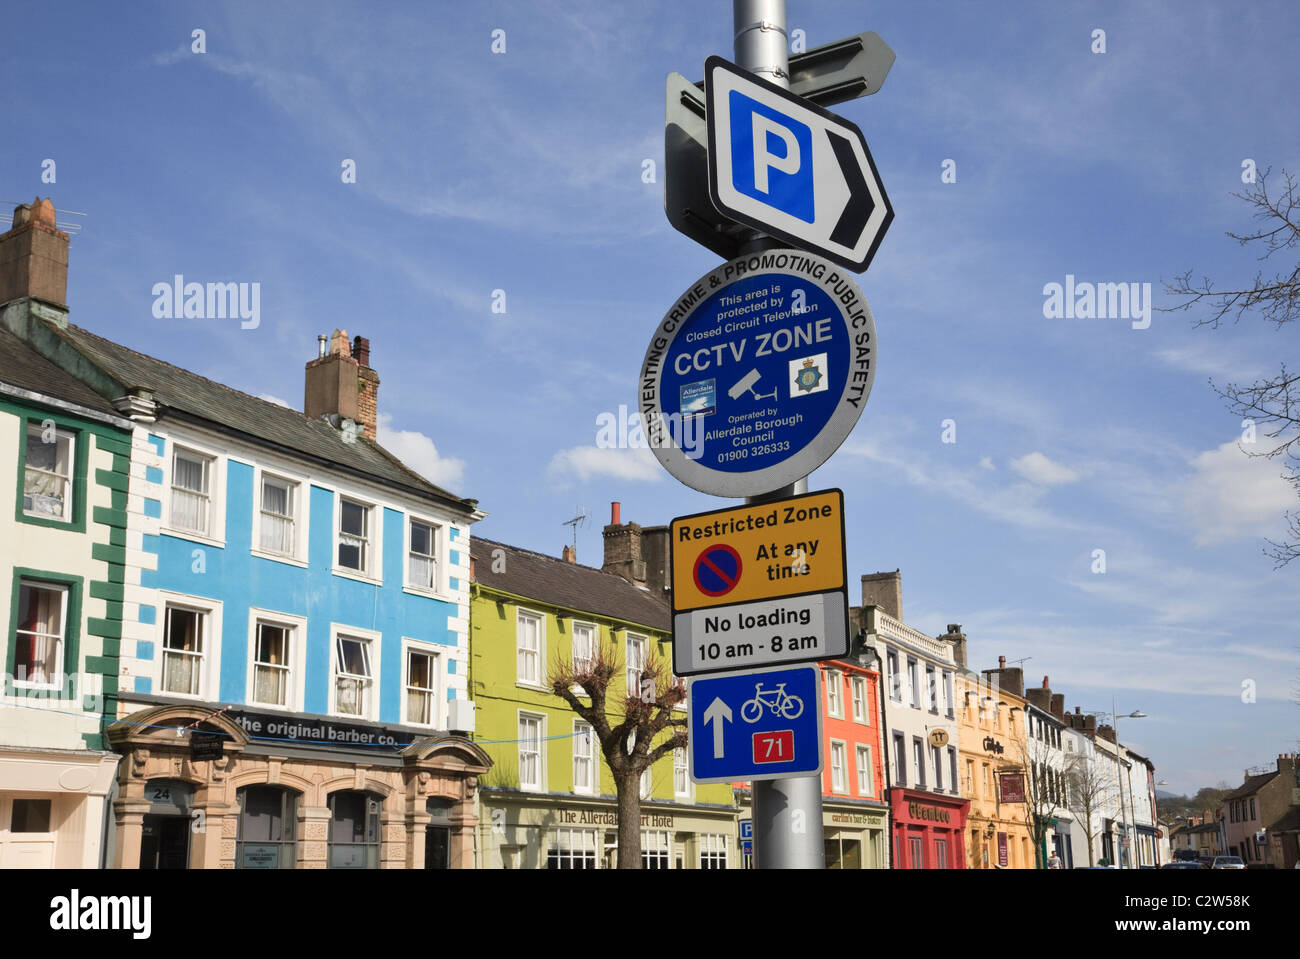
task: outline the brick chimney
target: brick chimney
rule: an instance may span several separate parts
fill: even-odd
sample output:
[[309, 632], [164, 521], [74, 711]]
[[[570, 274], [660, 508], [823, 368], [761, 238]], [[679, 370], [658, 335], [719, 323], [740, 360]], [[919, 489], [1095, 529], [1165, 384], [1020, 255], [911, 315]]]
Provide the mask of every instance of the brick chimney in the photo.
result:
[[350, 344], [346, 330], [337, 330], [328, 338], [319, 336], [318, 357], [305, 365], [304, 413], [310, 418], [332, 415], [355, 421], [361, 429], [361, 434], [372, 441], [376, 439], [378, 374], [369, 366], [370, 343], [368, 339], [358, 336]]
[[615, 574], [636, 585], [645, 587], [658, 598], [666, 598], [670, 581], [670, 559], [669, 530], [667, 526], [642, 527], [635, 522], [621, 523], [621, 502], [611, 502], [611, 522], [603, 528], [604, 548], [604, 560], [601, 571]]
[[564, 545], [562, 552], [562, 560], [571, 564], [576, 564], [576, 548], [570, 545]]
[[967, 651], [966, 644], [967, 638], [962, 629], [961, 624], [948, 624], [947, 633], [937, 638], [952, 645], [955, 664], [962, 667], [967, 667]]
[[881, 572], [861, 575], [862, 606], [876, 606], [880, 611], [896, 620], [902, 621], [901, 574], [899, 570], [891, 572]]
[[1016, 696], [1024, 696], [1023, 677], [1023, 670], [1019, 667], [1007, 667], [1005, 656], [1000, 656], [998, 668], [981, 671], [986, 675], [997, 674], [997, 681], [999, 687]]
[[1065, 694], [1053, 694], [1051, 698], [1049, 711], [1058, 719], [1064, 720], [1065, 698]]
[[358, 364], [358, 421], [363, 425], [365, 437], [375, 441], [377, 435], [377, 393], [380, 381], [377, 373], [370, 365], [370, 340], [358, 335], [353, 341], [352, 354]]
[[1052, 695], [1049, 683], [1049, 677], [1044, 676], [1042, 686], [1038, 688], [1031, 688], [1025, 691], [1025, 698], [1037, 708], [1045, 712], [1051, 712]]
[[56, 227], [56, 212], [50, 199], [37, 197], [32, 204], [21, 204], [14, 209], [11, 229], [0, 235], [0, 304], [24, 297], [31, 297], [65, 306], [69, 251], [69, 235]]

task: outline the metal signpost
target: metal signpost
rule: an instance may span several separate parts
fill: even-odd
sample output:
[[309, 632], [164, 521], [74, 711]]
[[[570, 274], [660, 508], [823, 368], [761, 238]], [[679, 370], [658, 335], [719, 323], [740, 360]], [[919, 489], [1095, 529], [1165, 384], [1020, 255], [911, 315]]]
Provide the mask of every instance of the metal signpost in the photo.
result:
[[[670, 73], [666, 89], [665, 212], [674, 227], [727, 260], [681, 295], [654, 332], [638, 380], [638, 406], [651, 448], [663, 466], [684, 484], [711, 495], [745, 497], [749, 505], [674, 519], [671, 527], [675, 673], [687, 676], [691, 777], [697, 782], [753, 781], [753, 819], [741, 821], [742, 850], [761, 868], [823, 868], [821, 784], [822, 752], [819, 661], [847, 655], [848, 635], [843, 496], [837, 489], [808, 495], [807, 475], [830, 457], [854, 427], [871, 390], [878, 355], [874, 317], [860, 289], [843, 271], [864, 272], [894, 216], [861, 130], [823, 106], [875, 93], [894, 63], [894, 52], [871, 31], [788, 58], [784, 0], [733, 0], [735, 63], [710, 56], [702, 85]], [[797, 249], [778, 249], [774, 236]]]
[[814, 664], [773, 670], [726, 674], [690, 680], [689, 722], [694, 734], [690, 737], [689, 760], [692, 779], [698, 783], [774, 780], [797, 776], [819, 776], [823, 767], [822, 730], [820, 703], [820, 669]]
[[837, 658], [848, 653], [848, 613], [842, 491], [831, 490], [800, 497], [675, 518], [670, 527], [673, 618], [673, 672], [682, 676]]

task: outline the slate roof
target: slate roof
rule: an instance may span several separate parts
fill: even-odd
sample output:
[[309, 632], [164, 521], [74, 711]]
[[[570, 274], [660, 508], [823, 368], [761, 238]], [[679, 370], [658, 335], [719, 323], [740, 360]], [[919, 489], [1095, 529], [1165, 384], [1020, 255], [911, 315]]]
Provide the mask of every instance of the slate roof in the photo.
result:
[[94, 411], [120, 416], [108, 400], [31, 349], [18, 337], [0, 326], [0, 382], [76, 404]]
[[[471, 555], [475, 561], [474, 581], [485, 587], [497, 589], [547, 605], [625, 621], [663, 632], [671, 630], [671, 612], [667, 603], [619, 576], [593, 568], [475, 536], [471, 542]], [[505, 552], [502, 572], [493, 572], [494, 552], [497, 548]]]
[[1260, 788], [1280, 774], [1276, 771], [1248, 777], [1242, 786], [1224, 797], [1224, 802], [1249, 796], [1257, 792]]
[[254, 441], [264, 441], [356, 471], [387, 484], [401, 486], [413, 492], [436, 499], [468, 515], [476, 509], [476, 501], [459, 497], [423, 479], [376, 443], [357, 435], [354, 442], [344, 443], [341, 432], [324, 421], [310, 419], [302, 413], [246, 394], [174, 365], [115, 343], [69, 323], [65, 328], [50, 328], [104, 371], [127, 386], [150, 390], [161, 406], [245, 435]]

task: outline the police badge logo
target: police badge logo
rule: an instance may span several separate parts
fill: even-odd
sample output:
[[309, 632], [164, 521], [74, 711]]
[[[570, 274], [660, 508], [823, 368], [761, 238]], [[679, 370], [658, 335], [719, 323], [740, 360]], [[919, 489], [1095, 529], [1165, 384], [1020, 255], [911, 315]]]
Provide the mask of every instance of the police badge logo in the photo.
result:
[[827, 353], [789, 361], [791, 397], [804, 396], [824, 391], [828, 388], [826, 367]]
[[804, 359], [802, 368], [796, 375], [797, 388], [805, 392], [811, 392], [819, 385], [822, 375], [812, 359]]

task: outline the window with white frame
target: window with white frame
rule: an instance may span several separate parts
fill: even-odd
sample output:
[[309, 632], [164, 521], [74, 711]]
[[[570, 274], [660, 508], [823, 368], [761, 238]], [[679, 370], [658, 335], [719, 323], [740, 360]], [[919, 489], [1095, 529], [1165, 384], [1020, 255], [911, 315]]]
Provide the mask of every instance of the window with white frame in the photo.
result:
[[66, 639], [66, 622], [69, 587], [19, 579], [19, 603], [12, 677], [16, 686], [54, 688], [62, 685], [63, 663]]
[[634, 634], [628, 633], [626, 637], [626, 664], [628, 697], [639, 698], [641, 674], [645, 666], [646, 656], [646, 637]]
[[922, 742], [919, 738], [913, 738], [913, 783], [916, 788], [924, 789], [926, 781], [925, 778], [925, 771], [924, 748]]
[[950, 780], [950, 790], [954, 793], [959, 793], [957, 754], [957, 750], [952, 746], [948, 746], [947, 751], [949, 762]]
[[928, 700], [928, 707], [932, 713], [938, 713], [939, 709], [939, 688], [937, 678], [937, 672], [934, 664], [926, 664], [926, 671], [927, 692]]
[[573, 726], [573, 791], [577, 793], [594, 794], [597, 790], [597, 777], [596, 745], [593, 728], [586, 722], [575, 720]]
[[690, 796], [690, 781], [688, 769], [688, 759], [685, 747], [673, 750], [674, 794], [679, 797]]
[[915, 708], [921, 708], [921, 695], [919, 679], [918, 664], [917, 660], [909, 657], [907, 663], [911, 702], [911, 705]]
[[668, 831], [652, 830], [641, 830], [641, 853], [643, 869], [669, 869], [671, 857], [671, 835]]
[[856, 722], [869, 724], [869, 720], [867, 707], [866, 682], [864, 677], [852, 677], [851, 686], [853, 718]]
[[518, 757], [519, 785], [521, 789], [538, 791], [543, 789], [543, 758], [542, 753], [544, 716], [520, 712], [518, 724]]
[[830, 759], [832, 791], [838, 793], [844, 793], [848, 792], [846, 761], [847, 763], [846, 745], [842, 742], [832, 740], [830, 744]]
[[546, 869], [597, 869], [597, 832], [593, 829], [586, 829], [564, 827], [553, 830], [547, 856]]
[[858, 790], [859, 797], [873, 797], [873, 773], [871, 745], [857, 745], [856, 751]]
[[298, 483], [269, 474], [263, 473], [261, 479], [258, 547], [265, 552], [292, 557], [297, 553], [296, 510], [300, 496]]
[[540, 616], [519, 609], [517, 613], [517, 683], [540, 685], [542, 681], [541, 667], [543, 654], [542, 645], [542, 620]]
[[953, 675], [952, 671], [944, 670], [942, 676], [945, 712], [948, 718], [954, 718], [954, 686]]
[[887, 650], [886, 658], [889, 677], [891, 699], [898, 702], [902, 702], [901, 677], [899, 669], [899, 659], [898, 652], [894, 650]]
[[597, 654], [596, 641], [597, 632], [595, 625], [575, 622], [572, 627], [572, 655], [574, 671], [581, 673], [585, 672], [594, 666]]
[[195, 696], [200, 695], [203, 689], [205, 648], [207, 643], [207, 614], [203, 611], [167, 603], [165, 612], [162, 657], [161, 692]]
[[210, 536], [212, 474], [215, 460], [211, 457], [177, 446], [173, 454], [171, 485], [171, 501], [170, 524], [172, 528]]
[[826, 670], [826, 693], [828, 714], [833, 717], [842, 717], [842, 684], [843, 686], [842, 675], [838, 670]]
[[372, 532], [374, 507], [355, 501], [340, 497], [338, 521], [337, 565], [341, 568], [368, 575], [373, 561]]
[[943, 767], [941, 749], [937, 746], [931, 746], [930, 754], [932, 767], [934, 771], [934, 787], [935, 791], [943, 791]]
[[44, 519], [71, 520], [73, 516], [73, 470], [74, 434], [53, 428], [45, 429], [39, 422], [29, 422], [26, 433], [23, 487], [23, 512], [27, 515]]
[[408, 643], [405, 650], [405, 684], [404, 689], [406, 700], [405, 716], [408, 723], [419, 725], [437, 725], [440, 720], [438, 710], [441, 673], [441, 660], [438, 652], [423, 645]]
[[335, 690], [335, 712], [345, 715], [368, 717], [372, 714], [374, 696], [373, 685], [374, 672], [372, 664], [373, 642], [370, 638], [340, 634], [336, 635], [334, 684]]
[[701, 834], [699, 838], [700, 854], [700, 869], [728, 869], [728, 837], [724, 834]]
[[412, 518], [408, 520], [408, 585], [420, 589], [435, 591], [439, 589], [439, 579], [437, 553], [438, 526]]
[[291, 670], [292, 656], [293, 629], [282, 624], [258, 620], [255, 625], [253, 676], [253, 701], [259, 704], [281, 706], [291, 706], [293, 691]]

